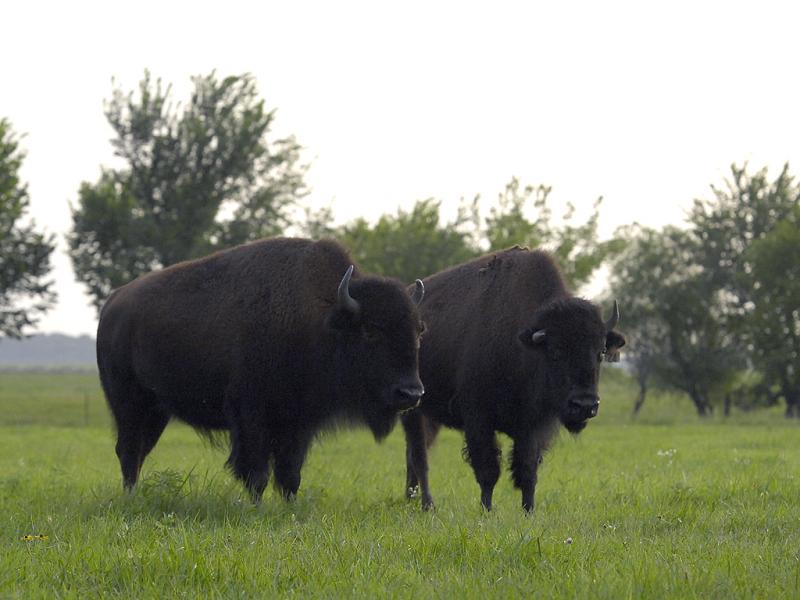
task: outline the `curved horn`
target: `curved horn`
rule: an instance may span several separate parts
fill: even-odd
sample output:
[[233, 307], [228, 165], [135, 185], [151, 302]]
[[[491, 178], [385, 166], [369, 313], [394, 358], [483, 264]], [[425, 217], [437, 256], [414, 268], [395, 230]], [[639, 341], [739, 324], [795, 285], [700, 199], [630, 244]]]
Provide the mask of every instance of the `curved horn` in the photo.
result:
[[425, 294], [425, 288], [423, 283], [420, 279], [416, 279], [415, 284], [415, 289], [411, 297], [412, 301], [415, 305], [419, 305], [423, 299]]
[[546, 330], [538, 330], [533, 332], [531, 336], [531, 343], [536, 344], [541, 343], [546, 337]]
[[612, 315], [609, 320], [605, 322], [606, 331], [611, 331], [615, 328], [619, 321], [619, 317], [620, 317], [618, 304], [616, 300], [614, 300]]
[[354, 265], [350, 265], [343, 277], [338, 287], [337, 298], [338, 306], [354, 314], [358, 314], [360, 307], [359, 303], [350, 296], [349, 289], [350, 280], [354, 269]]

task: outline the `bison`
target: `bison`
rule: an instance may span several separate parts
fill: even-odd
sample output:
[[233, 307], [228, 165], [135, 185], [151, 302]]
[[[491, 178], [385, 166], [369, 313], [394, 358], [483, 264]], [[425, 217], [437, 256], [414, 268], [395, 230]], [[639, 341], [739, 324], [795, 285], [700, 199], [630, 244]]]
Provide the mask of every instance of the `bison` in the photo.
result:
[[500, 473], [500, 454], [495, 435], [499, 430], [514, 440], [510, 464], [513, 482], [521, 491], [523, 509], [533, 510], [538, 465], [561, 423], [572, 433], [579, 433], [597, 413], [599, 367], [602, 360], [616, 361], [625, 338], [614, 330], [619, 317], [616, 301], [611, 319], [604, 323], [597, 307], [588, 301], [571, 296], [553, 260], [544, 252], [516, 247], [456, 266], [425, 279], [426, 299], [419, 309], [426, 328], [420, 348], [420, 373], [427, 392], [419, 406], [401, 417], [406, 439], [407, 476], [406, 495], [413, 498], [419, 485], [423, 509], [434, 506], [428, 480], [427, 451], [442, 425], [465, 431], [465, 455], [480, 485], [482, 506], [491, 511], [493, 490]]
[[97, 337], [97, 356], [100, 379], [117, 428], [116, 450], [126, 490], [135, 486], [142, 464], [171, 418], [181, 419], [201, 432], [229, 431], [231, 452], [226, 464], [258, 503], [273, 469], [277, 488], [286, 499], [296, 495], [306, 453], [316, 433], [333, 422], [364, 422], [379, 440], [392, 430], [399, 412], [416, 406], [424, 390], [418, 374], [419, 337], [422, 327], [417, 308], [424, 289], [419, 281], [411, 298], [400, 282], [364, 275], [353, 266], [347, 252], [335, 242], [279, 238], [254, 242], [147, 274], [113, 292], [101, 311]]

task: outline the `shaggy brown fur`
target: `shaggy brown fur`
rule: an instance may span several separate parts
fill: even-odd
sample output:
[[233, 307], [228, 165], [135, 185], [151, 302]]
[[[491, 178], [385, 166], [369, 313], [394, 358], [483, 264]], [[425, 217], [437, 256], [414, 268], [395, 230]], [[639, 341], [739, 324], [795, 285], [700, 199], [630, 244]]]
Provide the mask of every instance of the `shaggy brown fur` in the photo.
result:
[[117, 426], [117, 449], [126, 489], [135, 485], [142, 463], [173, 416], [202, 431], [229, 430], [231, 445], [229, 466], [258, 501], [267, 483], [272, 464], [278, 489], [287, 497], [295, 494], [300, 484], [300, 470], [314, 434], [327, 424], [339, 420], [364, 421], [380, 439], [392, 429], [399, 411], [415, 405], [423, 391], [418, 375], [418, 338], [421, 327], [417, 309], [399, 282], [364, 276], [355, 269], [348, 293], [360, 306], [355, 311], [338, 300], [337, 289], [352, 261], [347, 252], [335, 242], [280, 238], [255, 242], [147, 274], [115, 291], [102, 309], [97, 338], [97, 357], [101, 381]]
[[407, 443], [407, 493], [410, 497], [420, 484], [423, 508], [433, 506], [428, 481], [427, 451], [441, 425], [465, 431], [465, 454], [480, 484], [482, 504], [490, 510], [493, 489], [500, 474], [499, 451], [494, 432], [501, 431], [515, 440], [510, 465], [515, 486], [521, 489], [523, 508], [532, 510], [538, 464], [560, 424], [576, 434], [597, 411], [599, 366], [603, 352], [615, 353], [625, 342], [620, 334], [607, 330], [595, 305], [570, 295], [553, 260], [545, 253], [517, 247], [481, 257], [424, 279], [426, 297], [420, 308], [425, 327], [420, 353], [420, 372], [427, 391], [419, 407], [402, 417]]

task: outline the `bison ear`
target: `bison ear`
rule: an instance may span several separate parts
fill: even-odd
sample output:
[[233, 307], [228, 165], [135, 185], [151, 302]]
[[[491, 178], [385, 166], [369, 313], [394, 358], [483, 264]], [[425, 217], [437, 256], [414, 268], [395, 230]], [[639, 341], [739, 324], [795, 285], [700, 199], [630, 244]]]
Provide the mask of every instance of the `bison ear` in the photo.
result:
[[518, 335], [518, 339], [527, 347], [537, 347], [542, 345], [546, 338], [546, 331], [542, 329], [540, 330], [536, 330], [529, 328], [524, 330]]
[[617, 332], [613, 331], [609, 331], [606, 336], [606, 343], [605, 358], [607, 362], [619, 362], [620, 358], [620, 354], [619, 351], [626, 343], [624, 336]]

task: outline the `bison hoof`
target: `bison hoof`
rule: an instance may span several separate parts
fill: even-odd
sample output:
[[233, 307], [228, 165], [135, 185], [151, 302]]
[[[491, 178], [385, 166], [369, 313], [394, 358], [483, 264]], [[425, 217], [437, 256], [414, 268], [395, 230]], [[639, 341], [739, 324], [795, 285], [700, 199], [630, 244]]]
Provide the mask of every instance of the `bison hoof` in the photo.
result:
[[406, 498], [408, 499], [412, 499], [417, 497], [419, 493], [419, 486], [409, 486], [406, 490]]
[[435, 509], [435, 505], [432, 499], [426, 499], [428, 500], [423, 500], [421, 504], [422, 508], [422, 510], [427, 512]]

